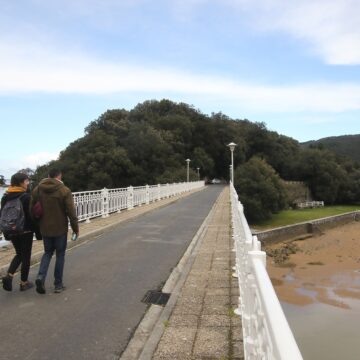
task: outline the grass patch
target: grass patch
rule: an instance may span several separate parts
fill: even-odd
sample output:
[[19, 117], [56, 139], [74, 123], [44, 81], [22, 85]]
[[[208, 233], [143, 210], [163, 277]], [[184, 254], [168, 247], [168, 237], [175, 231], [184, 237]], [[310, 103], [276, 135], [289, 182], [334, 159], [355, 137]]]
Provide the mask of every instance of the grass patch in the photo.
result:
[[286, 262], [282, 263], [276, 264], [277, 267], [284, 268], [295, 268], [296, 266], [296, 264], [292, 262]]
[[164, 319], [163, 324], [166, 329], [170, 324], [171, 323], [167, 320], [165, 320]]
[[236, 316], [235, 311], [235, 309], [231, 307], [228, 309], [228, 316], [231, 318]]
[[271, 219], [260, 223], [252, 224], [252, 228], [259, 230], [264, 230], [284, 226], [313, 220], [325, 217], [343, 214], [349, 212], [360, 210], [360, 206], [352, 205], [341, 205], [337, 206], [326, 206], [321, 208], [307, 209], [285, 210], [273, 215]]
[[283, 281], [275, 278], [270, 278], [271, 282], [272, 282], [273, 286], [279, 286], [283, 285]]
[[306, 264], [311, 265], [324, 265], [324, 263], [320, 261], [312, 261], [314, 262], [309, 262]]

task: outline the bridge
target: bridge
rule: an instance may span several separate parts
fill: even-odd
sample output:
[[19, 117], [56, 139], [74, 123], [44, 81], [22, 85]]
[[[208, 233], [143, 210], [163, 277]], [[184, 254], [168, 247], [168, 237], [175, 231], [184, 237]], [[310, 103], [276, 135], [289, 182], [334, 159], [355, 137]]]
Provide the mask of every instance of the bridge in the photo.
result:
[[[265, 265], [265, 253], [261, 251], [259, 240], [252, 235], [233, 186], [212, 185], [205, 188], [202, 182], [111, 189], [74, 193], [80, 223], [80, 242], [69, 242], [65, 268], [66, 291], [55, 295], [51, 290], [51, 269], [46, 283], [47, 293], [42, 297], [33, 291], [21, 292], [15, 287], [12, 293], [2, 291], [0, 295], [1, 311], [0, 333], [1, 359], [239, 359], [302, 359], [301, 355], [270, 281]], [[41, 255], [41, 242], [34, 242], [33, 265], [30, 276], [33, 280], [38, 270], [37, 262]], [[4, 272], [12, 250], [0, 251], [0, 272]]]

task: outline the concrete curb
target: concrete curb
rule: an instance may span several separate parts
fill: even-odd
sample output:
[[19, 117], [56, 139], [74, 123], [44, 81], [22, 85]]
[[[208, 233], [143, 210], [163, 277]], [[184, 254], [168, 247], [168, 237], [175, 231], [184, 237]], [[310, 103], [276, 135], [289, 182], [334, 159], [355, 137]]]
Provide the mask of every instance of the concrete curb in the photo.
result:
[[177, 266], [172, 271], [162, 290], [163, 292], [172, 293], [165, 307], [157, 305], [151, 305], [143, 319], [139, 324], [127, 347], [122, 354], [120, 360], [149, 360], [151, 359], [164, 332], [164, 324], [169, 318], [178, 299], [180, 292], [195, 259], [198, 247], [200, 246], [205, 234], [208, 224], [213, 216], [215, 207], [218, 205], [219, 197], [215, 202], [210, 211], [198, 230]]
[[[121, 223], [126, 222], [150, 212], [171, 204], [174, 202], [200, 191], [206, 189], [206, 185], [204, 187], [185, 193], [176, 196], [176, 197], [165, 199], [163, 200], [170, 200], [163, 203], [158, 203], [155, 207], [148, 209], [142, 213], [136, 214], [127, 218], [119, 219], [115, 222], [111, 224], [105, 225], [99, 229], [97, 229], [87, 232], [83, 235], [82, 235], [75, 241], [68, 240], [67, 245], [67, 251], [73, 248], [81, 245], [85, 243], [91, 239], [108, 231], [115, 227]], [[32, 254], [30, 264], [32, 266], [40, 262], [43, 254], [43, 251]], [[5, 276], [10, 263], [0, 266], [0, 277]], [[126, 211], [131, 211], [130, 209]]]

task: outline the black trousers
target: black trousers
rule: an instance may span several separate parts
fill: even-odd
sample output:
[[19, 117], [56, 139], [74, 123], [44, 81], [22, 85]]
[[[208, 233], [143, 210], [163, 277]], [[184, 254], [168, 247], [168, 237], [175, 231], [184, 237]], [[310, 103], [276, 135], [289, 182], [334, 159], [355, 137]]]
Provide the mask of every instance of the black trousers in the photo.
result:
[[15, 249], [16, 253], [9, 266], [8, 273], [14, 274], [18, 268], [21, 263], [21, 281], [26, 282], [28, 278], [30, 266], [31, 255], [33, 240], [33, 232], [28, 232], [30, 233], [25, 233], [12, 238], [11, 241]]

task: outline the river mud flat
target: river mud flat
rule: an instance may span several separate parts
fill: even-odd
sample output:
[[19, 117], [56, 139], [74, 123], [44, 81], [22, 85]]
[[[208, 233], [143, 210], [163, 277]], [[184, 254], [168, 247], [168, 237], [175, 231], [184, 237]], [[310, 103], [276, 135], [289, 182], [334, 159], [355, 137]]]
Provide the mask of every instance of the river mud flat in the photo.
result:
[[323, 233], [273, 245], [263, 249], [267, 252], [267, 269], [286, 316], [304, 359], [309, 360], [360, 360], [359, 328], [360, 310], [360, 222], [354, 222], [349, 224], [330, 229]]
[[360, 222], [354, 222], [349, 224], [343, 225], [313, 236], [286, 242], [275, 244], [265, 249], [268, 255], [267, 260], [267, 269], [277, 294], [280, 300], [287, 303], [302, 306], [317, 303], [325, 304], [350, 310], [354, 299], [360, 301]]

